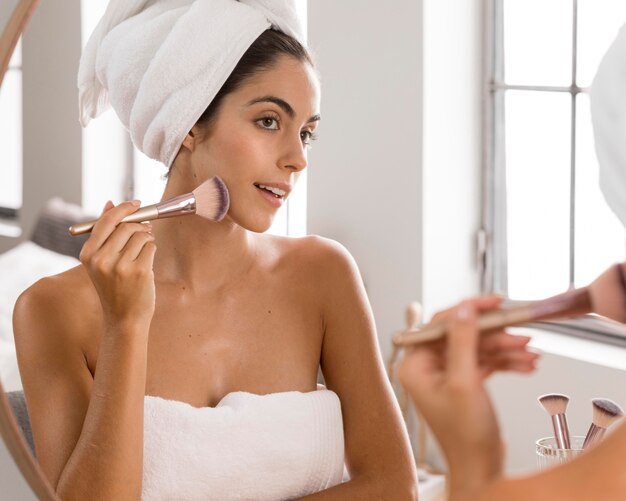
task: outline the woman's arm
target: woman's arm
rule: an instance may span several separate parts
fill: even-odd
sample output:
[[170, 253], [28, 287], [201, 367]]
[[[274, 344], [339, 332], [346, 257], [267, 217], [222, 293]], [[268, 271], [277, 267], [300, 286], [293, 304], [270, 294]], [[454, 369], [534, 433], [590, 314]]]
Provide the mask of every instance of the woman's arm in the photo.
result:
[[380, 356], [374, 321], [364, 287], [356, 265], [349, 253], [337, 243], [323, 239], [317, 239], [316, 255], [321, 256], [318, 276], [320, 291], [324, 298], [323, 306], [324, 336], [321, 357], [321, 366], [327, 387], [337, 393], [341, 402], [344, 427], [346, 463], [351, 479], [345, 483], [305, 498], [312, 500], [379, 499], [399, 501], [417, 499], [417, 482], [415, 466], [405, 426]]
[[32, 425], [38, 461], [61, 499], [139, 499], [141, 492], [143, 449], [143, 418], [148, 332], [154, 306], [154, 283], [152, 272], [154, 249], [147, 227], [137, 224], [115, 225], [126, 215], [135, 211], [137, 207], [127, 203], [105, 213], [82, 250], [81, 259], [97, 290], [102, 307], [102, 335], [95, 374], [92, 378], [79, 342], [79, 326], [90, 325], [80, 318], [94, 312], [76, 311], [81, 302], [71, 300], [75, 290], [58, 289], [63, 282], [58, 276], [44, 279], [22, 294], [15, 307], [14, 326], [19, 364]]

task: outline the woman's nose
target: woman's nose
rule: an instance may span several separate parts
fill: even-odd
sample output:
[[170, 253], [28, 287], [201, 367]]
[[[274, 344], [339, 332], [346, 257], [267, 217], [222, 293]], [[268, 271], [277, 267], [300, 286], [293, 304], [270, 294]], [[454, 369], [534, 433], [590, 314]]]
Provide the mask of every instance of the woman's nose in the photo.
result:
[[306, 146], [302, 141], [298, 133], [297, 142], [292, 140], [288, 144], [284, 155], [280, 163], [281, 167], [291, 169], [296, 171], [300, 171], [306, 168], [308, 164]]

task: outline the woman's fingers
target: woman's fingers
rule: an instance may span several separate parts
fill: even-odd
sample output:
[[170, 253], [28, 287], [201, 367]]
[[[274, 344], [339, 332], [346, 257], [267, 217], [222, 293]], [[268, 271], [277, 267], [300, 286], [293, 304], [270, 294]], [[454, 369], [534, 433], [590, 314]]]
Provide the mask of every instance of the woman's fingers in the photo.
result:
[[489, 372], [498, 371], [532, 372], [535, 368], [540, 355], [536, 352], [517, 349], [518, 350], [510, 350], [501, 352], [496, 355], [482, 358], [480, 360], [480, 366]]
[[451, 384], [461, 384], [473, 380], [478, 370], [478, 344], [480, 334], [478, 330], [477, 319], [478, 315], [475, 301], [463, 301], [455, 310], [448, 322], [448, 334], [446, 354], [448, 379]]
[[152, 267], [157, 247], [156, 246], [153, 240], [145, 243], [135, 261], [138, 265], [144, 269], [148, 269], [152, 270]]
[[472, 303], [476, 309], [480, 312], [490, 310], [498, 307], [502, 302], [504, 298], [500, 295], [494, 294], [488, 295], [480, 296], [471, 300]]
[[442, 363], [440, 355], [428, 346], [423, 345], [412, 347], [407, 347], [405, 353], [404, 357], [398, 368], [397, 375], [399, 382], [407, 388], [410, 388], [419, 393], [423, 391], [432, 391], [432, 385], [434, 380], [441, 371]]
[[480, 344], [479, 348], [482, 353], [492, 353], [507, 349], [520, 348], [527, 346], [531, 338], [527, 336], [512, 335], [502, 331], [500, 332], [487, 334], [481, 336]]
[[[463, 302], [472, 304], [475, 309], [480, 312], [490, 310], [498, 307], [503, 300], [502, 296], [494, 294], [490, 295], [485, 295], [469, 299]], [[438, 312], [433, 316], [431, 321], [438, 322], [451, 318], [459, 305]]]
[[109, 210], [114, 207], [114, 205], [111, 200], [108, 200], [105, 204], [101, 213], [101, 215], [108, 211]]
[[[154, 235], [148, 230], [143, 231], [135, 231], [127, 240], [121, 252], [120, 261], [128, 262], [135, 261], [138, 257], [146, 244], [154, 241]], [[148, 225], [140, 225], [144, 227]]]
[[81, 254], [81, 258], [87, 258], [97, 252], [107, 240], [124, 217], [133, 213], [140, 207], [140, 201], [132, 201], [130, 202], [124, 202], [115, 207], [106, 208], [109, 204], [105, 205], [105, 209], [93, 228], [90, 236], [83, 247]]
[[113, 254], [123, 252], [128, 244], [129, 240], [137, 233], [142, 234], [142, 233], [149, 234], [152, 228], [152, 225], [141, 223], [121, 223], [116, 227], [107, 240], [102, 246], [100, 250], [105, 250]]

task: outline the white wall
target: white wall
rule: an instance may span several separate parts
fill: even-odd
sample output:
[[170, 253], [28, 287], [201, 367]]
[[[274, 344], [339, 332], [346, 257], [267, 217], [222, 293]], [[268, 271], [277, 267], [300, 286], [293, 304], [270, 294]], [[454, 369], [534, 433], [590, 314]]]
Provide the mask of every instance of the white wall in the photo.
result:
[[441, 309], [479, 292], [480, 285], [474, 247], [476, 231], [480, 228], [480, 195], [482, 59], [481, 32], [482, 0], [424, 0], [424, 128], [423, 201], [423, 305], [426, 318]]
[[382, 7], [380, 3], [355, 0], [316, 0], [309, 2], [308, 15], [309, 44], [315, 53], [322, 84], [320, 138], [311, 149], [308, 172], [308, 232], [336, 239], [347, 247], [359, 265], [374, 312], [383, 353], [389, 353], [391, 333], [404, 327], [404, 309], [406, 304], [421, 297], [422, 172], [422, 22], [421, 3], [413, 0], [397, 0]]
[[81, 129], [78, 121], [76, 76], [80, 54], [81, 35], [80, 28], [80, 0], [65, 0], [61, 2], [41, 1], [23, 37], [22, 51], [23, 69], [23, 207], [20, 211], [20, 222], [23, 231], [20, 239], [0, 236], [0, 253], [17, 244], [19, 240], [29, 237], [38, 214], [47, 200], [57, 195], [70, 202], [81, 204]]

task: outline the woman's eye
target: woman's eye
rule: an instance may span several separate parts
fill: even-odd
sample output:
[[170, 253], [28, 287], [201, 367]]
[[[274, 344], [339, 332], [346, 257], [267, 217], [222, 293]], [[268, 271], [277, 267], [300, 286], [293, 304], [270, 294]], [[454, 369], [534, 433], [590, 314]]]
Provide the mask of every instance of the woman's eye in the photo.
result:
[[257, 119], [257, 124], [259, 124], [262, 128], [267, 129], [274, 130], [278, 129], [278, 121], [276, 118], [270, 117], [265, 117], [258, 120]]
[[317, 137], [313, 132], [309, 131], [302, 131], [300, 134], [301, 140], [304, 145], [310, 146], [312, 142], [316, 140], [318, 138]]

